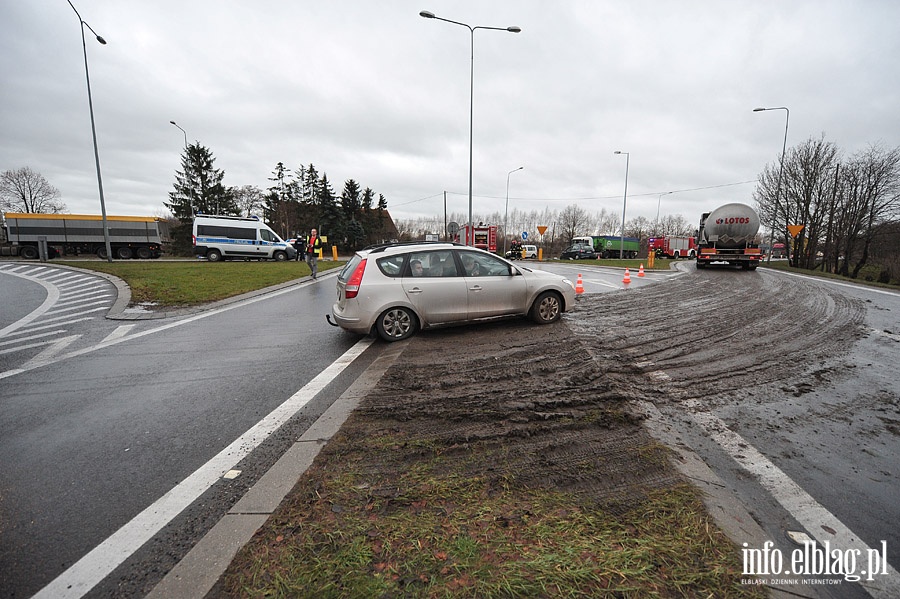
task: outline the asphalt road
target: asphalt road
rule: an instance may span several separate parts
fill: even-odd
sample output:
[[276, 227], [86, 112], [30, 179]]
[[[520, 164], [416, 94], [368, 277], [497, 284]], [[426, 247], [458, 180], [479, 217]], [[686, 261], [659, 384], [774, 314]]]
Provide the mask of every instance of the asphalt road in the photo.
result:
[[[162, 321], [116, 322], [100, 319], [67, 324], [57, 319], [49, 330], [66, 329], [56, 337], [86, 334], [38, 364], [32, 360], [47, 348], [10, 345], [0, 380], [0, 568], [0, 597], [31, 596], [221, 453], [360, 340], [328, 325], [324, 318], [335, 295], [333, 275], [206, 312]], [[91, 593], [95, 596], [142, 596], [330, 404], [373, 357], [366, 352], [276, 431], [262, 435], [259, 447], [245, 457], [243, 447], [235, 447], [231, 467], [241, 472], [235, 480], [216, 477], [208, 490], [199, 489], [197, 498]], [[34, 281], [2, 274], [3, 301], [35, 307], [44, 300]], [[3, 314], [3, 323], [28, 316], [21, 307]], [[52, 318], [52, 307], [33, 321]], [[108, 337], [124, 325], [132, 328]]]

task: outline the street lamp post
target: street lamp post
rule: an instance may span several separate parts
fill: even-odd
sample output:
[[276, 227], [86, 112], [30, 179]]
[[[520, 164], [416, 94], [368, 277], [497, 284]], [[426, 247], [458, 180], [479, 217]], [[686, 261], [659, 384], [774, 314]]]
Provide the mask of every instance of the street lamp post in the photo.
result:
[[[187, 138], [186, 131], [173, 120], [170, 120], [170, 124], [174, 125], [176, 127], [181, 130], [184, 136], [184, 143], [186, 163], [186, 170], [190, 163], [188, 148], [188, 143]], [[194, 216], [194, 209], [193, 186], [190, 184], [189, 189], [190, 198], [189, 198], [192, 216]], [[185, 172], [185, 177], [187, 177], [189, 173]]]
[[[786, 120], [782, 154], [780, 162], [779, 172], [776, 190], [775, 205], [775, 209], [773, 212], [773, 218], [772, 225], [770, 229], [770, 235], [769, 250], [767, 258], [767, 264], [770, 263], [773, 250], [775, 224], [777, 219], [777, 212], [780, 207], [780, 194], [787, 137], [789, 120], [789, 109], [786, 107], [775, 107], [767, 108], [759, 107], [752, 110], [756, 112], [775, 110], [786, 110]], [[786, 226], [788, 217], [786, 207], [784, 213]]]
[[623, 210], [620, 249], [620, 259], [624, 258], [624, 244], [625, 222], [627, 199], [628, 172], [629, 168], [630, 156], [629, 152], [615, 151], [614, 154], [622, 154], [626, 155], [626, 163], [625, 186], [623, 201]]
[[510, 175], [514, 172], [524, 169], [524, 166], [521, 166], [508, 172], [507, 178], [506, 193], [506, 204], [504, 222], [504, 258], [506, 255], [507, 250], [508, 230], [508, 213], [509, 191], [509, 185]]
[[420, 16], [429, 19], [434, 19], [466, 27], [470, 30], [471, 47], [470, 92], [469, 171], [468, 202], [468, 224], [466, 238], [466, 245], [474, 245], [473, 224], [473, 125], [474, 103], [474, 30], [479, 29], [506, 31], [518, 34], [522, 29], [516, 26], [505, 27], [471, 26], [467, 24], [439, 17], [428, 11], [420, 11]]
[[665, 192], [661, 194], [659, 194], [658, 200], [658, 205], [655, 224], [656, 228], [655, 234], [658, 236], [659, 234], [659, 221], [661, 201], [661, 197], [664, 195], [669, 195], [675, 192]]
[[98, 184], [101, 210], [102, 226], [104, 237], [106, 256], [108, 262], [112, 262], [112, 258], [107, 217], [104, 197], [98, 148], [94, 117], [86, 47], [84, 28], [86, 26], [93, 33], [97, 40], [102, 45], [108, 43], [92, 29], [91, 26], [84, 21], [70, 0], [67, 0], [78, 18], [80, 23], [82, 37], [85, 69], [86, 77], [94, 152]]

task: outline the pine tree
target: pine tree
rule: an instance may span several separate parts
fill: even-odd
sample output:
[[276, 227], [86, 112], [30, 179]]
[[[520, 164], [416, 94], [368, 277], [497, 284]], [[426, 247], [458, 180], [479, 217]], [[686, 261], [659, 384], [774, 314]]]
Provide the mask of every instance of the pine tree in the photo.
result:
[[172, 233], [174, 250], [178, 253], [190, 253], [193, 218], [196, 213], [208, 214], [239, 215], [240, 211], [235, 200], [232, 188], [226, 188], [223, 184], [224, 172], [214, 167], [215, 159], [208, 148], [201, 146], [198, 142], [185, 148], [181, 164], [182, 170], [175, 173], [174, 191], [168, 193], [170, 201], [163, 203], [178, 220], [180, 225], [173, 228]]

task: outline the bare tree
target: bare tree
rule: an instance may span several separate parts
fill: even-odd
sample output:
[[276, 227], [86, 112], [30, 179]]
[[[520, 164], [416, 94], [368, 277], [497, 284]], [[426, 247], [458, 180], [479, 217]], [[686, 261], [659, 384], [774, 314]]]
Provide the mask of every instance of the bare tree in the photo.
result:
[[23, 167], [15, 170], [7, 170], [0, 175], [0, 207], [4, 211], [27, 213], [60, 213], [67, 209], [65, 205], [60, 199], [61, 195], [58, 189], [54, 187], [39, 173], [28, 167]]
[[559, 215], [557, 222], [561, 234], [565, 240], [570, 240], [574, 237], [590, 233], [591, 218], [588, 212], [578, 206], [573, 204], [565, 208]]
[[265, 199], [263, 193], [258, 187], [251, 185], [243, 185], [243, 186], [232, 188], [232, 192], [236, 203], [241, 213], [249, 217], [253, 214], [262, 212], [265, 205]]
[[[838, 270], [842, 274], [855, 278], [868, 261], [871, 246], [881, 225], [896, 220], [900, 209], [900, 148], [886, 150], [879, 146], [874, 146], [855, 155], [843, 169], [839, 227], [840, 236], [837, 242], [844, 258]], [[855, 262], [851, 273], [849, 264]]]

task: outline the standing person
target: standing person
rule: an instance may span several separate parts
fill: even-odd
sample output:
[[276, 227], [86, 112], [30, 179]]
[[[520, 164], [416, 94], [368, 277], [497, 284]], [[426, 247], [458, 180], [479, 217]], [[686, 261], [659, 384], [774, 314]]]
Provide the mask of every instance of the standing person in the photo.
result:
[[317, 264], [318, 252], [322, 247], [321, 238], [317, 235], [317, 231], [314, 227], [306, 238], [306, 261], [311, 271], [313, 280], [317, 279]]
[[293, 240], [293, 247], [297, 250], [297, 255], [296, 260], [300, 261], [304, 259], [305, 249], [305, 245], [303, 239], [299, 237]]

